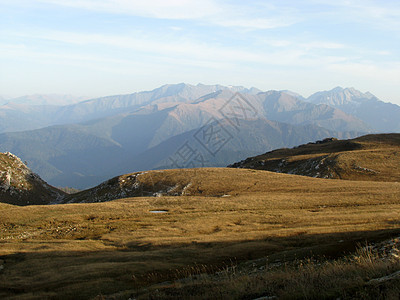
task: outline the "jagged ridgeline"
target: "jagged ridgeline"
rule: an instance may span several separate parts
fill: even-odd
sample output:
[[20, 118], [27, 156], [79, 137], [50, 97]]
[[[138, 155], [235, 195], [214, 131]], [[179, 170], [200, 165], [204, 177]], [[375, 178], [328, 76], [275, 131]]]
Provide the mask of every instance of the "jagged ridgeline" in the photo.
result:
[[4, 153], [0, 153], [0, 202], [18, 205], [28, 205], [33, 204], [37, 205], [42, 204], [49, 204], [56, 201], [64, 196], [65, 193], [49, 185], [36, 174], [31, 171], [18, 157], [8, 152]]

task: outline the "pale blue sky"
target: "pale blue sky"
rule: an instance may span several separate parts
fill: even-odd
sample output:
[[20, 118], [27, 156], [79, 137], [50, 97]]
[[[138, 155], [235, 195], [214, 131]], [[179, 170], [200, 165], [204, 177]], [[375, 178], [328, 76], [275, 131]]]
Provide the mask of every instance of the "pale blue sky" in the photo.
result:
[[400, 1], [340, 0], [277, 1], [157, 0], [136, 1], [122, 0], [0, 0], [0, 95], [17, 96], [36, 93], [55, 93], [94, 96], [128, 93], [152, 89], [167, 83], [216, 84], [254, 86], [263, 90], [276, 89], [289, 89], [306, 96], [320, 90], [328, 90], [336, 86], [353, 87], [364, 92], [369, 91], [383, 100], [400, 104]]

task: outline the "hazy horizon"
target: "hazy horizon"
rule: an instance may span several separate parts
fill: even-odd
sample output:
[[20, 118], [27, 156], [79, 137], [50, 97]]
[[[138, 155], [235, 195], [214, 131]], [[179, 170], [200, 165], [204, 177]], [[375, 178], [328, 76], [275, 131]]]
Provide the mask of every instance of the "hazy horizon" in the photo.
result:
[[337, 86], [352, 87], [363, 92], [369, 91], [383, 101], [400, 105], [400, 64], [399, 60], [400, 18], [400, 4], [396, 1], [336, 1], [332, 3], [325, 0], [291, 1], [250, 1], [246, 2], [209, 0], [204, 1], [184, 0], [165, 1], [79, 0], [64, 1], [58, 0], [2, 0], [0, 4], [0, 64], [0, 95], [15, 97], [34, 94], [67, 94], [91, 98], [151, 90], [168, 83], [174, 83], [238, 85], [266, 90], [290, 90], [306, 97], [318, 91], [330, 90]]
[[[161, 87], [165, 85], [174, 85], [183, 84], [195, 86], [205, 84], [203, 83], [196, 83], [178, 82], [176, 83], [167, 83], [160, 86], [157, 86], [151, 89], [145, 90], [139, 90], [126, 93], [114, 94], [93, 95], [93, 96], [82, 95], [78, 95], [70, 93], [69, 94], [55, 93], [45, 93], [23, 94], [14, 96], [8, 95], [0, 95], [0, 101], [2, 97], [6, 101], [24, 97], [27, 96], [61, 96], [59, 97], [69, 96], [76, 99], [75, 101], [71, 101], [71, 104], [77, 103], [83, 101], [105, 97], [109, 97], [121, 95], [125, 95], [144, 92], [149, 92]], [[298, 92], [298, 91], [286, 89], [278, 90], [281, 91], [286, 91], [296, 93], [305, 98], [306, 99], [312, 95], [318, 92], [324, 92], [332, 90], [339, 87], [344, 89], [349, 88], [353, 88], [359, 90], [355, 87], [345, 86], [335, 86], [331, 88], [326, 90], [321, 90], [315, 91], [305, 95]], [[395, 104], [400, 105], [400, 104], [389, 100], [381, 99], [375, 94], [371, 91], [358, 90], [364, 94], [366, 93], [370, 93], [377, 97], [380, 100], [387, 103], [391, 103]], [[258, 87], [256, 86], [245, 86], [239, 85], [248, 89], [254, 88], [259, 89]], [[275, 89], [271, 89], [265, 90], [260, 89], [263, 93], [264, 92], [273, 90]], [[219, 83], [209, 84], [212, 85], [219, 85]], [[228, 87], [233, 87], [233, 85], [225, 85]]]

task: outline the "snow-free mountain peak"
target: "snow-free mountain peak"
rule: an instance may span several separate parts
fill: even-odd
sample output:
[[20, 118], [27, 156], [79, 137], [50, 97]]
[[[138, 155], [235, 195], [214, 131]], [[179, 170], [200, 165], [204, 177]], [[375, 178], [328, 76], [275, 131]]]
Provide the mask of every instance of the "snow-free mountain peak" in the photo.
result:
[[337, 87], [329, 91], [318, 92], [310, 96], [310, 97], [306, 100], [315, 104], [326, 104], [331, 106], [336, 107], [344, 105], [352, 104], [356, 105], [366, 100], [373, 99], [373, 98], [378, 99], [370, 93], [364, 93], [352, 87], [348, 88]]
[[318, 92], [310, 96], [306, 101], [316, 104], [325, 104], [341, 110], [358, 118], [367, 123], [378, 132], [400, 132], [400, 106], [390, 103], [386, 103], [380, 100], [370, 92], [363, 93], [353, 88], [345, 88], [337, 87], [329, 91]]

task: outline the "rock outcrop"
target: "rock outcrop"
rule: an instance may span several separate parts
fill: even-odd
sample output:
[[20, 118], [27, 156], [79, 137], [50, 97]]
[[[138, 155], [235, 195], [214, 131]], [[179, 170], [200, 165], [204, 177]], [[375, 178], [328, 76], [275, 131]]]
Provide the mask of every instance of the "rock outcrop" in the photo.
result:
[[0, 153], [0, 202], [18, 205], [32, 205], [58, 203], [65, 195], [65, 193], [49, 185], [36, 174], [31, 171], [17, 156], [9, 152], [4, 153]]

